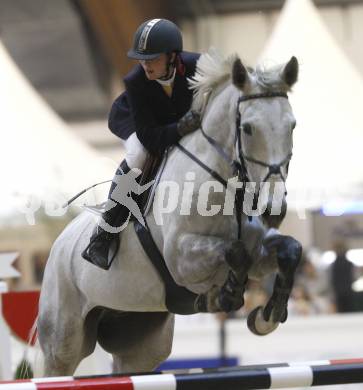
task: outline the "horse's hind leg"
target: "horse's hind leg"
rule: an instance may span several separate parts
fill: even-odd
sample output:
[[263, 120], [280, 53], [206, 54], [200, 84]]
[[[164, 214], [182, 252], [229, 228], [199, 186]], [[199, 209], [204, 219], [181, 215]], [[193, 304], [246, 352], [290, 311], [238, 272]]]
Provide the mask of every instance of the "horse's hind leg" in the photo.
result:
[[49, 305], [40, 305], [40, 309], [37, 324], [39, 342], [44, 355], [44, 376], [59, 376], [72, 375], [76, 369], [81, 360], [93, 352], [96, 344], [96, 333], [94, 325], [92, 333], [92, 326], [86, 326], [79, 312], [73, 309], [78, 305], [74, 305], [75, 302], [70, 301], [67, 305], [61, 306], [62, 309], [57, 310]]
[[119, 313], [111, 311], [100, 320], [98, 331], [98, 342], [104, 349], [113, 355], [114, 363], [114, 372], [146, 372], [154, 370], [157, 367], [168, 357], [171, 351], [174, 325], [174, 316], [166, 312], [132, 313]]
[[72, 375], [80, 361], [79, 338], [83, 337], [79, 333], [79, 327], [76, 318], [73, 323], [64, 323], [62, 320], [63, 326], [57, 324], [46, 315], [41, 314], [38, 319], [37, 325], [39, 341], [44, 355], [44, 376], [55, 376]]
[[288, 313], [287, 310], [288, 301], [293, 287], [295, 273], [301, 259], [302, 249], [301, 244], [296, 240], [289, 236], [276, 236], [271, 243], [275, 246], [276, 250], [278, 268], [278, 272], [275, 281], [272, 295], [267, 304], [264, 308], [259, 307], [252, 311], [248, 318], [248, 326], [251, 331], [258, 335], [265, 335], [277, 328], [278, 324], [286, 321]]

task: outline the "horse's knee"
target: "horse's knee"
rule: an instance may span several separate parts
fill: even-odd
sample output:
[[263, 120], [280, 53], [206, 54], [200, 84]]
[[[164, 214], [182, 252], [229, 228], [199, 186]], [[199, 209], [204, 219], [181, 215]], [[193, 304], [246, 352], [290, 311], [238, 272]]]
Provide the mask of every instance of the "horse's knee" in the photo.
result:
[[284, 273], [294, 273], [300, 262], [302, 254], [302, 246], [300, 242], [290, 236], [281, 236], [281, 239], [279, 243], [276, 248], [278, 265], [280, 270]]
[[235, 240], [226, 245], [225, 254], [225, 258], [227, 263], [231, 268], [234, 272], [248, 271], [248, 270], [252, 264], [252, 258], [247, 251], [245, 246], [242, 240]]

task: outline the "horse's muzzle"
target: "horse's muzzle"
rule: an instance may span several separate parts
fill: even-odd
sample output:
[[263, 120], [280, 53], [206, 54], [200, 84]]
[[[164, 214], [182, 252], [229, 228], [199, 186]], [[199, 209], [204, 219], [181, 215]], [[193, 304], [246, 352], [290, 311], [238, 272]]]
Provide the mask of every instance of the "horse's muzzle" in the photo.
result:
[[262, 218], [265, 224], [270, 228], [278, 228], [282, 222], [286, 215], [287, 209], [287, 204], [285, 198], [281, 203], [280, 207], [273, 207], [272, 202], [273, 201], [269, 201], [267, 205], [265, 210], [262, 215]]

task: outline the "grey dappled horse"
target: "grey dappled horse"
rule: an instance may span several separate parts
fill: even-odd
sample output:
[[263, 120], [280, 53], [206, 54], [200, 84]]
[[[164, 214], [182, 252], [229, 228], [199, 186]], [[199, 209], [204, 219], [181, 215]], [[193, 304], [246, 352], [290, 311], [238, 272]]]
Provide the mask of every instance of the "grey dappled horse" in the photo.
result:
[[[37, 326], [40, 344], [45, 357], [45, 376], [71, 375], [82, 359], [93, 352], [96, 342], [113, 355], [115, 371], [148, 371], [153, 369], [170, 355], [173, 337], [174, 315], [166, 310], [164, 284], [144, 252], [131, 223], [122, 233], [120, 250], [110, 269], [106, 271], [86, 262], [81, 256], [96, 222], [94, 214], [83, 212], [67, 226], [54, 243], [47, 263], [42, 286]], [[242, 239], [238, 240], [238, 220], [235, 209], [223, 216], [223, 209], [215, 213], [211, 207], [203, 207], [200, 197], [208, 198], [208, 205], [224, 205], [227, 191], [218, 187], [218, 183], [204, 185], [213, 179], [210, 174], [178, 148], [174, 148], [170, 154], [161, 177], [160, 188], [173, 185], [184, 189], [182, 199], [178, 205], [164, 213], [161, 191], [156, 194], [153, 212], [148, 213], [146, 219], [155, 241], [165, 260], [170, 273], [178, 284], [199, 295], [196, 305], [209, 312], [225, 310], [225, 299], [232, 310], [243, 305], [243, 293], [247, 278], [259, 280], [273, 272], [277, 273], [273, 294], [264, 308], [257, 308], [250, 314], [248, 325], [254, 333], [263, 335], [273, 331], [287, 316], [287, 302], [292, 286], [294, 273], [301, 254], [301, 246], [293, 238], [280, 235], [276, 229], [286, 213], [285, 191], [280, 197], [282, 207], [278, 215], [273, 215], [274, 200], [272, 190], [252, 203], [264, 214], [249, 219], [245, 213], [241, 213], [240, 228]], [[187, 136], [181, 142], [182, 146], [226, 180], [237, 174], [230, 164], [233, 160], [239, 177], [257, 183], [257, 192], [262, 192], [261, 182], [285, 182], [292, 149], [292, 132], [295, 122], [286, 94], [297, 79], [298, 65], [294, 56], [288, 63], [269, 70], [247, 70], [236, 55], [225, 59], [211, 52], [201, 56], [192, 86], [195, 90], [193, 108], [203, 112], [203, 129]], [[184, 201], [191, 204], [190, 212], [181, 212], [186, 209]], [[246, 188], [244, 196], [250, 195], [251, 189]], [[157, 216], [162, 217], [163, 223], [159, 225]], [[183, 186], [189, 179], [189, 186]]]

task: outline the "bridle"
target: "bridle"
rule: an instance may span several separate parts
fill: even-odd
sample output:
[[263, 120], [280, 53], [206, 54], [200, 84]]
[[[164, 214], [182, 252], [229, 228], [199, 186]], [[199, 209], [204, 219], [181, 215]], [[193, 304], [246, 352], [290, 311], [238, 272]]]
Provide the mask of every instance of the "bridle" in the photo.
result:
[[241, 115], [239, 109], [240, 103], [246, 101], [254, 99], [264, 98], [281, 97], [288, 99], [287, 93], [283, 92], [267, 92], [265, 93], [253, 94], [240, 96], [237, 102], [236, 119], [236, 135], [237, 151], [242, 168], [245, 172], [246, 179], [248, 179], [245, 161], [247, 161], [264, 167], [268, 169], [268, 173], [262, 181], [263, 182], [267, 181], [271, 175], [280, 175], [282, 181], [285, 182], [285, 178], [283, 176], [281, 171], [281, 167], [290, 162], [293, 153], [289, 153], [280, 163], [276, 164], [269, 164], [265, 162], [246, 155], [242, 152], [241, 137], [241, 129], [240, 125], [241, 119]]
[[[236, 111], [235, 142], [236, 153], [238, 160], [231, 157], [224, 149], [220, 143], [206, 133], [201, 126], [201, 131], [203, 135], [209, 143], [217, 152], [231, 167], [234, 175], [238, 175], [238, 180], [242, 182], [242, 188], [237, 188], [235, 196], [236, 216], [238, 227], [238, 239], [241, 239], [241, 217], [243, 210], [243, 200], [245, 195], [247, 183], [250, 181], [248, 175], [246, 164], [248, 162], [262, 166], [268, 169], [268, 172], [263, 180], [264, 183], [269, 179], [271, 175], [279, 175], [284, 183], [285, 179], [281, 171], [282, 166], [287, 165], [287, 170], [292, 155], [291, 151], [279, 164], [269, 164], [265, 162], [246, 155], [242, 152], [241, 131], [241, 116], [239, 108], [241, 102], [255, 99], [281, 97], [288, 99], [286, 92], [266, 92], [261, 93], [240, 96], [237, 101]], [[226, 188], [228, 185], [227, 181], [223, 178], [215, 171], [202, 162], [201, 160], [178, 143], [177, 147], [205, 170]], [[259, 193], [255, 195], [255, 200], [258, 199]], [[251, 220], [250, 216], [247, 217]]]

